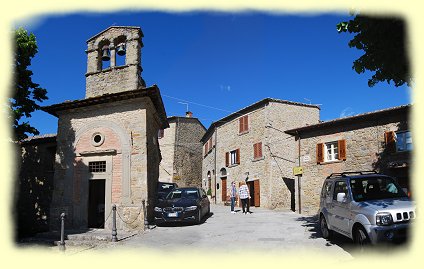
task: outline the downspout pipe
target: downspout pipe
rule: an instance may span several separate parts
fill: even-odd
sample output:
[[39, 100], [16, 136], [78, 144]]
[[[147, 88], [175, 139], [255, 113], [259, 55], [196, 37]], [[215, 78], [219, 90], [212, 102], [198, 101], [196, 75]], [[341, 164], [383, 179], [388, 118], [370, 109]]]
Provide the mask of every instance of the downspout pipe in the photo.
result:
[[[301, 176], [299, 175], [297, 175], [298, 184], [298, 202], [299, 200], [298, 207], [299, 213], [300, 215], [302, 211], [301, 198]], [[296, 131], [296, 138], [298, 141], [298, 164], [299, 168], [301, 165], [301, 161], [300, 157], [301, 151], [301, 145], [300, 143], [301, 139], [300, 135], [298, 131]]]

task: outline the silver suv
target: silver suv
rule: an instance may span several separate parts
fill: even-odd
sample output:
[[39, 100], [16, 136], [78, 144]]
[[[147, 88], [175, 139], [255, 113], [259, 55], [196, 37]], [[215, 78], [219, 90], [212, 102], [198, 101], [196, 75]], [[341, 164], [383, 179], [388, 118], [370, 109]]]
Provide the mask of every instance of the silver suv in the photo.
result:
[[337, 232], [350, 238], [359, 245], [365, 245], [370, 243], [375, 244], [383, 241], [390, 242], [407, 239], [408, 230], [411, 220], [415, 219], [415, 205], [396, 182], [393, 178], [371, 171], [363, 171], [361, 172], [355, 172], [333, 173], [324, 181], [321, 193], [320, 203], [319, 220], [322, 236], [327, 239], [331, 236], [333, 232]]

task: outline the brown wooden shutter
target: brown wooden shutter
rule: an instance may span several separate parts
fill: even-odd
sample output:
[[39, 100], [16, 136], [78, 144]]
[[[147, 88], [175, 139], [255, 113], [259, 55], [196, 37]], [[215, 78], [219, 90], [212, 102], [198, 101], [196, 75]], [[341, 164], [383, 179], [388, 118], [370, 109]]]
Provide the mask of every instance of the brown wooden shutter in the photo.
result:
[[255, 207], [259, 207], [260, 205], [260, 187], [259, 180], [255, 180], [254, 183], [254, 205]]
[[247, 115], [245, 116], [244, 117], [244, 131], [248, 131], [249, 127], [248, 122], [248, 115]]
[[341, 160], [346, 160], [346, 140], [339, 140], [338, 143], [338, 159]]
[[395, 132], [391, 131], [387, 131], [389, 132], [385, 132], [385, 140], [386, 148], [387, 152], [392, 153], [396, 152], [396, 145]]
[[222, 178], [221, 185], [221, 193], [222, 199], [221, 199], [224, 203], [227, 199], [227, 180], [226, 178]]
[[254, 155], [254, 159], [258, 158], [257, 157], [257, 144], [254, 144], [253, 147]]
[[225, 153], [225, 157], [226, 167], [230, 166], [229, 165], [229, 152], [227, 152]]
[[257, 148], [258, 158], [261, 158], [262, 156], [262, 143], [260, 142], [258, 143], [257, 144]]
[[242, 116], [239, 120], [239, 133], [242, 133], [243, 131], [243, 127], [244, 123], [243, 118]]
[[212, 138], [210, 138], [208, 142], [209, 142], [209, 150], [213, 149], [212, 148]]
[[324, 162], [324, 157], [323, 150], [324, 152], [324, 147], [323, 143], [319, 143], [318, 145], [317, 143], [316, 150], [316, 159], [317, 163], [321, 163]]
[[239, 164], [240, 164], [240, 149], [236, 149], [236, 163]]

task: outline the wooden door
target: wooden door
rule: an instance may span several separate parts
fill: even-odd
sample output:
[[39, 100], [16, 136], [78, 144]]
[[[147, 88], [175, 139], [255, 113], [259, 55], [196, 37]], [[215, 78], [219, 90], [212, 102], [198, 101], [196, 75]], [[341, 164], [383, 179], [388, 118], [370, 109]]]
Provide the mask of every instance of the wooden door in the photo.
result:
[[254, 201], [254, 205], [255, 207], [259, 207], [260, 205], [260, 187], [259, 180], [255, 180], [254, 182], [253, 180], [254, 186], [254, 195], [253, 193]]
[[227, 197], [227, 181], [226, 177], [224, 178], [222, 178], [221, 187], [221, 191], [222, 201], [225, 202]]

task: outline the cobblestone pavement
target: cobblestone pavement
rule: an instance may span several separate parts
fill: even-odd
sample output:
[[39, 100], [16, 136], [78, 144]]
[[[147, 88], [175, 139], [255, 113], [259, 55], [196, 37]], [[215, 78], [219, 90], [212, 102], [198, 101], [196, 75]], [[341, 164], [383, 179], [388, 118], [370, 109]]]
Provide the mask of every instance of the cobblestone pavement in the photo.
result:
[[330, 255], [337, 260], [349, 260], [353, 258], [349, 252], [353, 246], [348, 240], [342, 239], [337, 243], [332, 243], [320, 237], [315, 218], [300, 215], [290, 211], [271, 210], [260, 208], [251, 208], [252, 214], [245, 215], [240, 211], [232, 215], [228, 206], [211, 205], [211, 214], [199, 225], [168, 225], [154, 228], [138, 235], [116, 243], [99, 246], [88, 251], [95, 251], [108, 252], [119, 249], [147, 249], [162, 252], [167, 252], [175, 250], [187, 252], [193, 250], [203, 253], [209, 253], [213, 251], [224, 253], [242, 251], [255, 251], [255, 253], [280, 254], [308, 252]]

